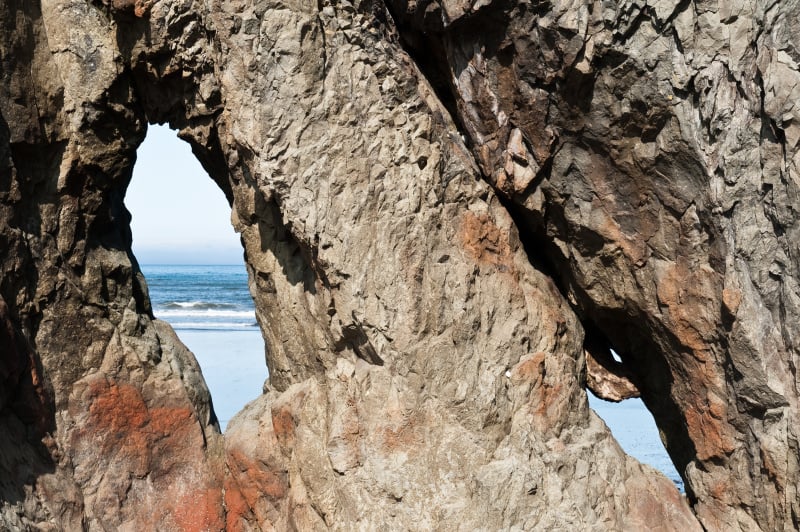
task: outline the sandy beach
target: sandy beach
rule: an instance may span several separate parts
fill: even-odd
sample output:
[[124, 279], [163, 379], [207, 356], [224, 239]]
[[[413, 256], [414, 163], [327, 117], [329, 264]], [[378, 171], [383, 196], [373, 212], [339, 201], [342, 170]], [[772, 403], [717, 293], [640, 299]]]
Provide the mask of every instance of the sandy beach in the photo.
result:
[[212, 396], [214, 408], [219, 420], [221, 430], [224, 431], [230, 419], [247, 403], [258, 397], [262, 392], [262, 386], [268, 374], [264, 354], [264, 346], [260, 331], [256, 329], [240, 331], [196, 330], [177, 330], [179, 337], [196, 356]]

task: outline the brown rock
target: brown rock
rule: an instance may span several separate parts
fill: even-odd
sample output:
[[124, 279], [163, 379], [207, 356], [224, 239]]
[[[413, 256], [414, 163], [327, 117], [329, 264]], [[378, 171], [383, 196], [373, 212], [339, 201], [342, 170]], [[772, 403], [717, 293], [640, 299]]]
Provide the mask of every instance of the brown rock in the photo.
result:
[[[0, 347], [0, 380], [9, 386], [0, 405], [0, 525], [9, 529], [477, 529], [768, 530], [797, 528], [798, 436], [796, 216], [798, 62], [793, 43], [796, 5], [597, 4], [476, 2], [353, 4], [143, 1], [100, 4], [87, 0], [9, 1], [0, 5], [0, 278]], [[186, 140], [232, 204], [234, 225], [241, 234], [270, 372], [268, 390], [238, 414], [221, 437], [197, 363], [166, 324], [152, 318], [146, 285], [133, 257], [124, 194], [146, 122], [169, 122]], [[688, 503], [665, 477], [625, 455], [586, 403], [585, 381], [623, 396], [636, 389], [652, 410], [687, 486]], [[622, 354], [623, 367], [607, 372], [584, 338], [583, 321], [594, 339]]]
[[[514, 213], [522, 239], [545, 244], [539, 249], [581, 317], [623, 356], [625, 368], [654, 414], [704, 527], [714, 529], [797, 529], [797, 460], [783, 458], [779, 465], [765, 456], [797, 456], [797, 333], [796, 250], [797, 136], [791, 103], [800, 73], [791, 35], [796, 34], [797, 6], [785, 4], [774, 10], [738, 1], [724, 6], [668, 3], [582, 4], [555, 2], [532, 7], [524, 2], [488, 7], [478, 14], [464, 13], [456, 24], [434, 29], [420, 24], [419, 6], [395, 2], [403, 32], [421, 56], [426, 49], [441, 51], [426, 71], [432, 79], [454, 79], [439, 89], [449, 95], [485, 177], [514, 202]], [[520, 153], [517, 129], [536, 155], [538, 187], [510, 188], [507, 153]], [[600, 385], [589, 362], [589, 385]], [[761, 440], [773, 451], [761, 453]], [[555, 141], [542, 141], [544, 131]]]
[[586, 386], [597, 396], [605, 400], [616, 402], [641, 396], [639, 390], [631, 379], [635, 378], [625, 365], [614, 360], [610, 354], [602, 355], [597, 352], [585, 350], [586, 359], [587, 381]]

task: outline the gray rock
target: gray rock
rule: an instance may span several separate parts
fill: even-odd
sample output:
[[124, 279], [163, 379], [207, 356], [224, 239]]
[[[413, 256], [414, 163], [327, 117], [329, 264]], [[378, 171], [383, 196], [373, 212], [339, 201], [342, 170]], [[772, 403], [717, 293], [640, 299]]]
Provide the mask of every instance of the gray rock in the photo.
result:
[[[414, 529], [769, 530], [797, 528], [797, 307], [795, 226], [797, 53], [792, 42], [798, 4], [551, 3], [329, 3], [174, 0], [144, 1], [12, 0], [0, 6], [0, 296], [0, 383], [0, 518], [3, 528], [121, 530]], [[271, 377], [262, 394], [233, 419], [222, 438], [197, 363], [167, 325], [152, 318], [145, 282], [133, 257], [124, 194], [147, 122], [169, 122], [186, 141], [232, 204], [232, 223], [241, 236]], [[688, 500], [661, 474], [625, 455], [586, 402], [586, 383], [611, 398], [642, 394], [687, 485]], [[622, 356], [621, 367], [601, 363], [611, 347]]]
[[[796, 114], [798, 3], [602, 3], [553, 2], [490, 7], [433, 32], [419, 23], [417, 7], [396, 5], [404, 31], [418, 36], [417, 51], [440, 50], [430, 70], [449, 70], [447, 91], [484, 175], [509, 202], [522, 238], [549, 269], [593, 336], [590, 343], [614, 349], [624, 359], [620, 373], [653, 411], [674, 462], [686, 481], [689, 498], [705, 529], [797, 529], [798, 386], [796, 201], [798, 180]], [[595, 379], [590, 363], [589, 383], [615, 399], [607, 372]]]

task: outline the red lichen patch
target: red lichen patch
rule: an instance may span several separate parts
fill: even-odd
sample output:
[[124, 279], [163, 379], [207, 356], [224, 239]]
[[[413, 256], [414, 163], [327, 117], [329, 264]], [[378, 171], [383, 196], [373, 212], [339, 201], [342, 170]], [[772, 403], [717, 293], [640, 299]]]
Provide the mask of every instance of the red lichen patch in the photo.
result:
[[681, 344], [690, 349], [697, 359], [704, 361], [708, 359], [709, 345], [714, 339], [719, 321], [720, 306], [715, 296], [718, 292], [717, 287], [721, 280], [720, 276], [709, 268], [702, 267], [690, 269], [686, 263], [682, 261], [671, 266], [659, 281], [657, 291], [658, 302], [667, 308], [675, 337]]
[[273, 409], [271, 413], [274, 434], [280, 444], [285, 447], [290, 447], [294, 442], [296, 425], [291, 411], [289, 407], [285, 405]]
[[384, 427], [381, 432], [381, 448], [386, 453], [391, 453], [397, 451], [411, 451], [423, 448], [424, 439], [420, 431], [418, 419], [414, 416], [410, 416], [405, 418], [398, 427]]
[[150, 422], [148, 426], [148, 432], [152, 434], [155, 438], [165, 437], [174, 438], [175, 433], [174, 431], [186, 426], [192, 422], [194, 416], [191, 410], [187, 408], [167, 408], [157, 407], [149, 410], [150, 418]]
[[182, 462], [185, 457], [175, 455], [174, 450], [182, 448], [190, 438], [195, 424], [193, 412], [187, 407], [161, 407], [148, 409], [141, 392], [132, 385], [100, 379], [91, 383], [89, 389], [89, 420], [84, 431], [100, 437], [100, 451], [103, 455], [114, 456], [116, 461], [122, 460], [134, 475], [140, 476], [161, 466], [169, 469], [175, 461]]
[[78, 420], [71, 437], [72, 454], [76, 467], [85, 478], [102, 478], [104, 489], [103, 497], [123, 502], [119, 512], [126, 513], [132, 508], [151, 508], [150, 512], [136, 513], [136, 528], [143, 530], [221, 530], [224, 526], [221, 469], [216, 470], [206, 453], [205, 442], [196, 417], [187, 402], [171, 406], [148, 407], [146, 398], [138, 387], [127, 383], [100, 377], [89, 382], [79, 400], [71, 403], [69, 411]]
[[264, 496], [273, 501], [283, 499], [288, 494], [288, 475], [286, 471], [275, 472], [269, 469], [263, 461], [255, 461], [238, 450], [232, 450], [227, 453], [228, 467], [238, 478], [247, 480], [247, 484], [239, 486], [239, 492], [249, 507], [253, 507], [258, 499]]
[[229, 448], [225, 454], [229, 472], [225, 480], [226, 531], [251, 530], [254, 526], [263, 530], [272, 529], [270, 517], [275, 518], [280, 507], [288, 496], [289, 488], [288, 472], [284, 469], [272, 468], [270, 457], [254, 458], [239, 450]]
[[244, 523], [253, 522], [253, 514], [247, 502], [239, 489], [237, 484], [230, 478], [226, 478], [225, 485], [225, 493], [226, 523], [225, 530], [229, 532], [239, 532], [245, 530]]
[[702, 405], [688, 404], [685, 410], [685, 416], [688, 432], [695, 445], [697, 458], [703, 461], [711, 458], [724, 456], [731, 453], [735, 448], [735, 442], [730, 427], [725, 420], [725, 406], [720, 400], [715, 400], [709, 396], [709, 401]]
[[477, 215], [468, 211], [464, 216], [461, 226], [460, 237], [462, 244], [467, 252], [476, 262], [495, 266], [498, 270], [511, 273], [515, 272], [508, 232], [499, 228], [488, 214]]
[[202, 489], [184, 495], [175, 503], [172, 515], [176, 529], [184, 532], [207, 531], [218, 531], [224, 529], [222, 495], [219, 489]]
[[151, 443], [145, 428], [151, 420], [143, 399], [139, 391], [131, 385], [115, 383], [102, 379], [91, 383], [89, 388], [90, 418], [83, 432], [99, 436], [99, 454], [106, 456], [116, 455], [117, 460], [123, 460], [131, 472], [137, 476], [144, 476], [149, 470]]

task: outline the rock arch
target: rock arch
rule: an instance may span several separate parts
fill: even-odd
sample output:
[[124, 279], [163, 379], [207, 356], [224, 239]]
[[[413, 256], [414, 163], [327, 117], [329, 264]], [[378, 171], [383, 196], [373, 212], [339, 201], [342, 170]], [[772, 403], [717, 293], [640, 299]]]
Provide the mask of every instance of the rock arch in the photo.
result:
[[[732, 16], [725, 7], [535, 4], [458, 4], [169, 1], [11, 0], [0, 6], [0, 218], [2, 433], [4, 479], [0, 521], [5, 527], [242, 529], [363, 527], [697, 529], [797, 527], [797, 389], [795, 335], [794, 136], [789, 99], [795, 76], [791, 5]], [[195, 362], [169, 328], [152, 320], [145, 286], [132, 255], [123, 194], [146, 122], [170, 122], [231, 200], [246, 254], [258, 317], [267, 338], [270, 389], [221, 437], [210, 424], [208, 394]], [[662, 476], [624, 455], [586, 403], [583, 321], [616, 348], [667, 437], [669, 450], [686, 477], [689, 503]], [[743, 38], [709, 54], [709, 27]]]

